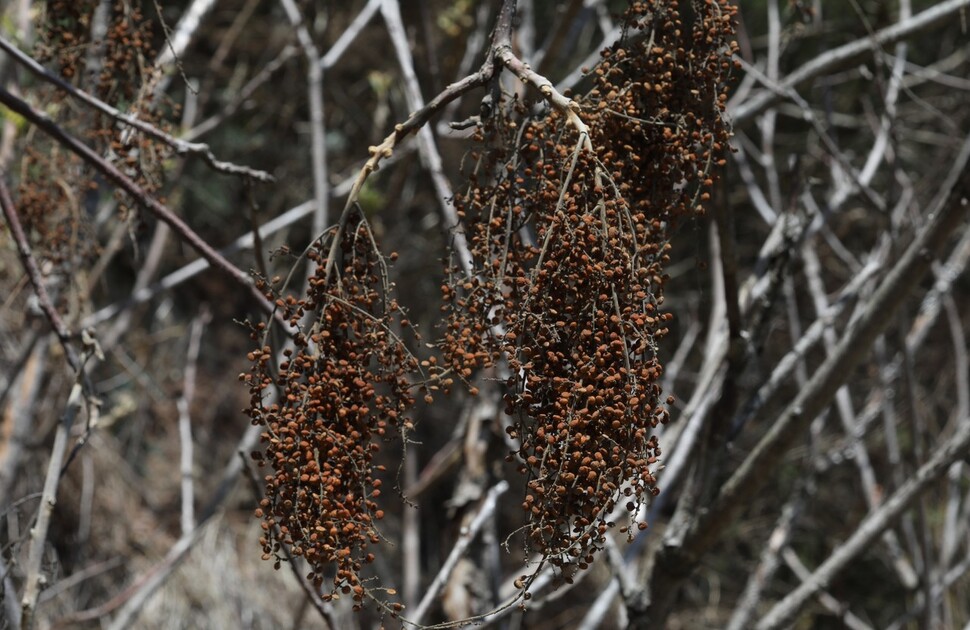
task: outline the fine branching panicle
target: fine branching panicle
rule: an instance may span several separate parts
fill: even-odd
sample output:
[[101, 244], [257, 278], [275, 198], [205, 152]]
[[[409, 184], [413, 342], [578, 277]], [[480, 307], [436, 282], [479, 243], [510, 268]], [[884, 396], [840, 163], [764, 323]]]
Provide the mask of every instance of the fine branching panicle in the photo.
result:
[[[417, 362], [393, 330], [407, 324], [386, 277], [386, 266], [365, 220], [354, 211], [345, 223], [310, 248], [305, 256], [314, 269], [303, 296], [278, 296], [264, 280], [261, 284], [293, 331], [291, 348], [283, 350], [284, 361], [273, 367], [273, 352], [267, 344], [249, 355], [253, 369], [245, 378], [252, 394], [250, 413], [253, 422], [264, 425], [265, 452], [254, 453], [257, 462], [273, 471], [265, 477], [265, 495], [257, 511], [265, 532], [261, 539], [265, 559], [281, 560], [281, 544], [308, 562], [312, 584], [321, 586], [330, 566], [336, 566], [332, 590], [351, 594], [358, 606], [363, 600], [362, 567], [375, 559], [369, 548], [381, 540], [375, 523], [385, 515], [378, 505], [382, 482], [376, 475], [384, 470], [372, 461], [389, 429], [405, 433], [411, 425], [406, 415], [413, 404], [413, 377], [419, 370]], [[264, 399], [267, 389], [275, 385], [279, 394], [271, 404]], [[264, 324], [253, 329], [253, 339], [266, 339]]]
[[726, 98], [724, 78], [731, 65], [734, 8], [724, 2], [694, 2], [692, 20], [682, 19], [676, 2], [636, 2], [623, 15], [629, 32], [618, 44], [602, 52], [602, 61], [592, 71], [594, 89], [574, 100], [566, 111], [554, 107], [535, 115], [526, 103], [508, 96], [476, 134], [477, 148], [468, 155], [470, 183], [454, 200], [469, 236], [476, 264], [474, 278], [464, 278], [456, 264], [449, 271], [451, 281], [442, 287], [448, 320], [442, 348], [449, 364], [463, 377], [504, 360], [509, 368], [505, 411], [511, 416], [510, 437], [519, 441], [519, 469], [528, 479], [522, 506], [528, 516], [528, 546], [558, 566], [586, 567], [603, 541], [617, 504], [635, 513], [648, 493], [657, 493], [652, 469], [661, 451], [650, 430], [668, 417], [658, 382], [662, 371], [655, 349], [672, 315], [661, 311], [670, 230], [679, 218], [703, 211], [730, 133], [721, 116]]
[[[703, 212], [731, 133], [722, 117], [726, 98], [725, 78], [732, 66], [734, 8], [724, 0], [695, 1], [683, 16], [677, 1], [632, 2], [624, 14], [625, 34], [588, 74], [591, 87], [584, 95], [564, 96], [493, 37], [493, 60], [531, 87], [524, 97], [504, 94], [499, 72], [483, 78], [497, 97], [477, 128], [464, 163], [468, 182], [453, 198], [472, 264], [455, 251], [442, 288], [444, 321], [436, 347], [442, 356], [425, 361], [429, 377], [393, 330], [406, 325], [386, 277], [385, 262], [351, 195], [339, 224], [305, 256], [317, 267], [303, 296], [280, 296], [266, 282], [261, 285], [296, 332], [276, 375], [272, 349], [265, 344], [251, 354], [252, 422], [264, 425], [265, 454], [254, 455], [270, 472], [258, 514], [263, 520], [264, 558], [280, 560], [281, 545], [307, 560], [316, 585], [334, 564], [333, 592], [351, 593], [358, 607], [370, 593], [362, 569], [374, 559], [381, 483], [373, 458], [386, 431], [408, 429], [413, 387], [448, 388], [451, 374], [477, 393], [472, 384], [487, 369], [507, 374], [505, 400], [509, 437], [518, 448], [507, 456], [524, 476], [521, 493], [526, 548], [568, 580], [591, 563], [622, 508], [637, 528], [647, 525], [632, 518], [649, 495], [658, 493], [655, 474], [661, 449], [652, 429], [669, 418], [656, 347], [673, 315], [661, 310], [671, 231], [681, 219]], [[376, 169], [383, 152], [375, 149], [362, 178]], [[523, 597], [538, 568], [516, 581]], [[254, 328], [254, 339], [266, 338], [263, 325]]]

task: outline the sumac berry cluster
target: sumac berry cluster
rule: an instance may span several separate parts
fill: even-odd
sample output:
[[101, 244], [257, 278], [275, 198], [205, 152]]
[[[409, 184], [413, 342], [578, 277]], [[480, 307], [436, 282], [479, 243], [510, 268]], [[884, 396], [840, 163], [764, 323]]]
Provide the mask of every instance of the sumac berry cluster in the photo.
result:
[[[252, 370], [242, 377], [250, 387], [252, 423], [264, 425], [265, 452], [253, 453], [258, 463], [271, 471], [265, 478], [265, 494], [257, 511], [265, 529], [261, 541], [265, 558], [281, 561], [281, 545], [305, 559], [311, 569], [310, 578], [319, 587], [334, 566], [333, 590], [350, 594], [358, 605], [364, 596], [361, 568], [375, 559], [369, 548], [380, 541], [376, 523], [384, 516], [377, 504], [383, 485], [377, 475], [383, 468], [372, 462], [387, 432], [406, 429], [411, 426], [405, 415], [414, 402], [409, 375], [419, 368], [393, 329], [403, 322], [399, 305], [391, 299], [382, 257], [365, 222], [357, 216], [333, 236], [336, 242], [314, 245], [306, 256], [315, 269], [303, 296], [273, 297], [283, 317], [294, 330], [293, 347], [283, 351], [284, 359], [277, 367], [269, 345], [251, 352]], [[263, 338], [264, 323], [254, 327], [253, 339]], [[279, 392], [274, 401], [269, 392]]]
[[[162, 129], [170, 128], [164, 117], [171, 112], [164, 97], [157, 97], [154, 90], [160, 75], [151, 62], [157, 53], [150, 20], [135, 2], [119, 0], [104, 3], [93, 0], [56, 0], [42, 4], [43, 17], [34, 49], [35, 57], [66, 81], [128, 114]], [[100, 178], [86, 164], [51, 139], [31, 134], [24, 136], [23, 160], [18, 188], [18, 204], [27, 233], [36, 234], [35, 247], [46, 258], [62, 268], [57, 271], [69, 282], [77, 281], [76, 266], [100, 253], [89, 214], [81, 209], [96, 205]], [[49, 115], [63, 128], [79, 138], [137, 183], [142, 189], [162, 200], [165, 160], [173, 154], [169, 147], [101, 112], [78, 109], [76, 100], [54, 86], [38, 86], [35, 90]], [[116, 191], [120, 219], [127, 219], [132, 207], [124, 194]], [[96, 20], [105, 19], [107, 28], [101, 40], [90, 39]], [[106, 13], [96, 18], [95, 14], [100, 4]]]
[[476, 262], [474, 278], [463, 278], [454, 266], [443, 289], [447, 321], [442, 347], [448, 366], [467, 379], [478, 369], [506, 361], [509, 371], [506, 400], [510, 436], [518, 441], [518, 469], [528, 477], [522, 507], [528, 516], [527, 543], [554, 565], [586, 567], [602, 543], [617, 504], [634, 512], [648, 494], [656, 492], [653, 468], [661, 451], [651, 429], [668, 418], [658, 381], [662, 372], [655, 347], [671, 316], [660, 311], [671, 227], [678, 219], [699, 211], [713, 183], [712, 165], [719, 162], [730, 133], [721, 116], [726, 98], [723, 79], [731, 64], [734, 9], [724, 0], [693, 1], [690, 21], [682, 18], [677, 1], [632, 2], [624, 16], [627, 32], [592, 71], [593, 89], [575, 102], [584, 128], [565, 112], [551, 108], [538, 115], [519, 100], [507, 100], [475, 134], [479, 146], [470, 156], [469, 186], [454, 197]]
[[[661, 451], [652, 430], [669, 417], [659, 384], [662, 373], [657, 347], [671, 317], [661, 309], [672, 225], [702, 210], [730, 135], [722, 116], [726, 98], [724, 80], [731, 63], [734, 9], [724, 0], [695, 0], [686, 19], [675, 0], [631, 2], [624, 16], [625, 34], [589, 73], [590, 91], [568, 102], [508, 56], [500, 57], [522, 79], [542, 86], [543, 94], [533, 105], [518, 98], [501, 98], [475, 133], [476, 148], [466, 161], [469, 184], [453, 198], [473, 259], [472, 274], [450, 265], [443, 286], [444, 331], [438, 345], [443, 356], [418, 363], [393, 331], [406, 323], [392, 294], [382, 257], [364, 219], [352, 212], [307, 256], [316, 269], [303, 295], [282, 297], [263, 284], [296, 336], [280, 364], [266, 343], [250, 354], [251, 418], [264, 427], [265, 452], [254, 455], [270, 471], [258, 514], [263, 520], [263, 557], [279, 559], [282, 548], [307, 560], [317, 586], [334, 565], [333, 589], [352, 594], [358, 605], [367, 593], [361, 569], [375, 558], [369, 550], [378, 540], [380, 480], [373, 457], [388, 429], [405, 429], [421, 364], [429, 369], [428, 390], [447, 389], [452, 375], [467, 382], [486, 367], [506, 372], [505, 412], [510, 417], [507, 432], [517, 447], [509, 457], [526, 477], [522, 499], [527, 545], [566, 575], [588, 566], [612, 525], [617, 506], [633, 513], [656, 488], [655, 469]], [[265, 324], [253, 328], [254, 339], [265, 338]], [[500, 46], [489, 54], [509, 53]]]

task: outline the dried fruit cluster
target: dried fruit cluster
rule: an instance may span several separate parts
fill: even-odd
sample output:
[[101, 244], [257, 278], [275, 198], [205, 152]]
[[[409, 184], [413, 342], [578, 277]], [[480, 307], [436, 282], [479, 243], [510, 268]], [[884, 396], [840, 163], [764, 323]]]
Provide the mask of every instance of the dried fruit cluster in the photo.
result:
[[691, 22], [682, 19], [677, 1], [633, 2], [624, 16], [628, 30], [622, 41], [605, 52], [594, 72], [594, 87], [571, 112], [555, 109], [536, 116], [517, 100], [500, 107], [479, 132], [469, 188], [455, 197], [476, 263], [476, 277], [465, 279], [454, 266], [443, 289], [448, 320], [442, 345], [447, 364], [464, 377], [504, 359], [510, 368], [505, 410], [512, 418], [508, 433], [518, 440], [519, 470], [529, 476], [523, 506], [529, 517], [527, 543], [555, 565], [585, 567], [602, 543], [617, 503], [634, 512], [649, 492], [656, 492], [652, 467], [661, 451], [650, 430], [668, 417], [658, 382], [662, 371], [655, 346], [671, 316], [660, 311], [672, 222], [700, 211], [699, 202], [706, 200], [729, 132], [721, 116], [726, 98], [724, 80], [731, 63], [734, 9], [724, 0], [693, 1]]
[[[108, 29], [100, 41], [91, 41], [94, 14], [100, 2], [91, 0], [57, 0], [44, 4], [44, 19], [39, 29], [35, 52], [36, 58], [66, 80], [126, 113], [161, 128], [168, 127], [152, 91], [157, 79], [152, 62], [155, 53], [151, 20], [145, 17], [136, 2], [116, 1], [108, 5]], [[95, 230], [88, 220], [98, 202], [97, 190], [99, 178], [77, 158], [48, 138], [27, 136], [18, 188], [19, 206], [27, 233], [36, 233], [35, 245], [46, 259], [67, 266], [64, 276], [72, 281], [77, 275], [74, 271], [84, 258], [96, 255], [97, 239], [85, 233]], [[80, 138], [150, 193], [154, 194], [161, 189], [164, 161], [172, 153], [169, 148], [99, 112], [78, 109], [76, 103], [62, 91], [53, 87], [41, 87], [34, 91], [42, 95], [45, 110], [64, 128]], [[116, 193], [122, 218], [127, 218], [130, 209], [123, 194]]]
[[102, 40], [92, 41], [91, 37], [95, 19], [94, 14], [100, 2], [96, 0], [53, 0], [44, 5], [45, 18], [35, 50], [38, 59], [49, 64], [63, 77], [80, 85], [86, 81], [94, 82], [94, 93], [104, 101], [122, 106], [135, 100], [141, 92], [152, 88], [153, 82], [147, 82], [155, 51], [152, 32], [154, 23], [144, 15], [139, 2], [116, 0], [108, 5], [107, 28]]
[[[506, 411], [512, 418], [508, 432], [518, 443], [519, 470], [528, 476], [524, 499], [528, 545], [567, 573], [587, 566], [604, 540], [618, 503], [632, 512], [656, 489], [653, 468], [661, 451], [651, 430], [668, 417], [658, 382], [662, 372], [656, 348], [671, 316], [660, 311], [672, 223], [699, 210], [713, 183], [712, 168], [730, 135], [721, 117], [725, 100], [724, 76], [731, 67], [733, 10], [725, 0], [693, 1], [691, 20], [682, 20], [676, 1], [632, 2], [624, 17], [628, 31], [593, 70], [591, 92], [566, 106], [547, 86], [543, 94], [557, 106], [537, 114], [517, 98], [503, 101], [477, 131], [468, 188], [454, 197], [476, 267], [469, 278], [454, 264], [442, 288], [447, 322], [440, 346], [445, 361], [424, 361], [432, 377], [425, 386], [448, 388], [448, 372], [468, 381], [477, 370], [504, 363], [509, 369]], [[263, 555], [279, 560], [282, 548], [307, 559], [314, 582], [321, 585], [327, 565], [336, 564], [333, 586], [361, 602], [366, 593], [360, 571], [375, 557], [367, 550], [380, 539], [374, 523], [383, 515], [375, 500], [381, 492], [373, 457], [387, 429], [411, 427], [404, 417], [413, 402], [411, 377], [421, 368], [392, 329], [406, 322], [391, 295], [383, 260], [364, 219], [346, 212], [325, 250], [314, 246], [307, 257], [318, 266], [305, 296], [281, 298], [266, 288], [291, 326], [299, 330], [277, 374], [269, 345], [250, 354], [253, 367], [248, 376], [252, 422], [265, 426], [266, 453], [254, 456], [271, 470], [258, 514], [264, 520]], [[521, 77], [529, 73], [502, 57]], [[253, 330], [254, 339], [266, 336], [261, 325]]]
[[[265, 477], [265, 495], [257, 511], [265, 533], [261, 539], [265, 559], [281, 560], [281, 545], [308, 562], [312, 582], [321, 586], [330, 567], [336, 566], [332, 590], [350, 594], [358, 605], [364, 597], [361, 568], [375, 559], [368, 547], [380, 541], [375, 522], [384, 517], [376, 502], [381, 493], [380, 467], [372, 462], [388, 429], [406, 431], [411, 426], [405, 415], [414, 402], [409, 377], [419, 367], [392, 328], [406, 322], [397, 303], [387, 297], [392, 287], [387, 282], [385, 265], [366, 223], [357, 217], [326, 248], [318, 242], [306, 256], [316, 267], [305, 295], [299, 298], [274, 296], [265, 282], [261, 284], [292, 328], [299, 329], [277, 370], [269, 345], [249, 354], [251, 373], [242, 376], [251, 389], [251, 422], [267, 427], [262, 436], [266, 451], [253, 453], [260, 466], [268, 466], [273, 472]], [[265, 323], [253, 329], [254, 340], [264, 338]], [[280, 397], [273, 401], [266, 397], [274, 386]]]
[[35, 47], [38, 59], [47, 63], [53, 63], [53, 69], [66, 79], [76, 79], [84, 66], [85, 49], [89, 46], [93, 15], [98, 5], [98, 0], [53, 0], [44, 5], [45, 13], [42, 25], [38, 32], [38, 41]]

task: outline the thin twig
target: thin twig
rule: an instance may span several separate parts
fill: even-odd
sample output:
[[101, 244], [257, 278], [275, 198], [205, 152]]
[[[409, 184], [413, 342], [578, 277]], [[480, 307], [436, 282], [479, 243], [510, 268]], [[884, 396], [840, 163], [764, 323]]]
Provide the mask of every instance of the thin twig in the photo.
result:
[[804, 501], [804, 491], [795, 491], [783, 508], [774, 528], [764, 545], [759, 563], [755, 570], [751, 572], [729, 622], [726, 626], [727, 630], [741, 630], [748, 627], [765, 590], [781, 565], [780, 554], [788, 545], [796, 519], [800, 512]]
[[[592, 605], [589, 606], [586, 613], [580, 623], [576, 626], [576, 630], [595, 630], [601, 627], [603, 621], [620, 591], [619, 581], [615, 576], [598, 594]], [[617, 627], [622, 627], [624, 624], [618, 622]]]
[[21, 610], [16, 597], [16, 591], [10, 569], [4, 556], [0, 553], [0, 590], [3, 594], [2, 609], [5, 615], [6, 621], [10, 630], [20, 630], [21, 626]]
[[773, 225], [777, 217], [777, 213], [768, 201], [761, 189], [749, 164], [743, 143], [735, 142], [731, 144], [735, 150], [731, 154], [733, 160], [738, 167], [739, 174], [747, 190], [750, 202], [768, 225]]
[[92, 578], [124, 565], [126, 561], [124, 557], [116, 556], [83, 568], [60, 580], [53, 585], [42, 592], [39, 599], [39, 603], [43, 603], [52, 599]]
[[271, 79], [276, 72], [290, 59], [297, 54], [297, 47], [288, 44], [279, 52], [277, 56], [252, 77], [238, 92], [234, 92], [232, 100], [216, 114], [214, 114], [186, 132], [184, 136], [187, 141], [193, 141], [214, 129], [231, 116], [250, 99], [256, 90]]
[[[956, 412], [959, 417], [970, 417], [970, 358], [967, 351], [966, 337], [955, 300], [948, 294], [945, 299], [945, 304], [953, 347], [956, 396]], [[960, 539], [968, 526], [964, 519], [961, 526], [959, 509], [964, 462], [956, 462], [948, 473], [949, 481], [948, 496], [940, 549], [940, 566], [945, 570], [951, 565], [956, 555]]]
[[[192, 39], [198, 31], [203, 19], [215, 6], [217, 0], [194, 0], [182, 15], [174, 30], [166, 40], [167, 45], [159, 54], [155, 61], [155, 67], [165, 71], [170, 64], [177, 64], [181, 70], [179, 58], [188, 47]], [[159, 81], [154, 92], [157, 95], [164, 93], [170, 80], [170, 75], [166, 74]]]
[[268, 312], [272, 312], [273, 308], [263, 294], [257, 290], [248, 274], [234, 265], [220, 254], [194, 231], [170, 209], [156, 199], [113, 165], [109, 163], [87, 146], [63, 130], [49, 118], [3, 88], [0, 88], [0, 102], [25, 118], [92, 166], [160, 220], [166, 223], [187, 243], [210, 263], [248, 290], [262, 308]]
[[[159, 222], [156, 226], [142, 263], [139, 268], [132, 289], [132, 293], [136, 294], [145, 289], [155, 276], [162, 263], [166, 247], [168, 243], [171, 230], [167, 224]], [[112, 324], [102, 335], [102, 347], [108, 350], [112, 350], [129, 329], [133, 316], [132, 310], [128, 309], [119, 313], [117, 318]], [[123, 234], [127, 227], [122, 223], [118, 223], [119, 232]]]
[[333, 67], [354, 41], [363, 29], [369, 22], [381, 6], [383, 0], [370, 0], [354, 19], [342, 32], [338, 39], [319, 60], [320, 69], [326, 70]]
[[[777, 117], [777, 109], [767, 109], [757, 121], [761, 132], [762, 163], [768, 184], [769, 197], [773, 208], [780, 209], [782, 202], [778, 170], [774, 154], [776, 121]], [[775, 82], [779, 79], [779, 62], [781, 55], [781, 23], [778, 6], [778, 0], [768, 0], [767, 5], [768, 27], [768, 46], [765, 73], [770, 81]]]
[[307, 60], [307, 96], [310, 112], [311, 144], [311, 158], [315, 206], [312, 226], [314, 237], [319, 238], [327, 228], [328, 216], [329, 190], [324, 115], [323, 86], [323, 69], [319, 61], [320, 55], [307, 28], [302, 15], [294, 0], [279, 0], [291, 24], [296, 31], [298, 40]]
[[197, 367], [202, 335], [205, 325], [212, 318], [207, 306], [203, 305], [199, 313], [192, 321], [189, 337], [189, 342], [183, 380], [182, 392], [177, 401], [179, 420], [179, 435], [181, 447], [180, 468], [182, 495], [181, 525], [183, 536], [195, 528], [193, 468], [193, 448], [190, 407], [194, 398], [197, 376]]
[[[489, 2], [481, 2], [478, 7], [475, 19], [476, 28], [466, 39], [464, 53], [458, 66], [457, 77], [465, 76], [469, 73], [476, 58], [482, 51], [488, 38], [489, 18], [493, 12]], [[444, 110], [443, 119], [436, 128], [438, 136], [450, 138], [466, 138], [471, 133], [457, 132], [447, 121], [453, 118], [461, 101], [455, 100]], [[472, 125], [476, 124], [473, 118]]]
[[[402, 588], [402, 599], [407, 609], [418, 602], [418, 593], [421, 580], [421, 523], [418, 510], [405, 504], [401, 520]], [[405, 444], [405, 449], [403, 466], [404, 470], [404, 488], [414, 487], [417, 481], [417, 451], [413, 444]]]
[[[446, 225], [453, 228], [453, 248], [457, 252], [460, 263], [466, 275], [471, 275], [473, 264], [467, 241], [455, 208], [451, 201], [453, 192], [444, 172], [443, 162], [430, 129], [426, 124], [417, 133], [417, 141], [421, 158], [431, 176], [439, 206], [442, 212]], [[420, 110], [424, 105], [411, 54], [411, 49], [407, 39], [397, 0], [382, 0], [381, 9], [404, 79], [408, 106], [413, 111]]]
[[426, 590], [423, 598], [413, 613], [406, 619], [401, 619], [407, 623], [419, 626], [438, 594], [444, 586], [455, 567], [487, 520], [492, 517], [496, 506], [498, 497], [508, 490], [509, 486], [506, 481], [500, 481], [488, 491], [475, 517], [467, 527], [463, 528], [459, 537], [441, 568]]
[[929, 485], [946, 472], [949, 466], [958, 459], [965, 456], [970, 448], [970, 417], [961, 418], [956, 432], [939, 447], [928, 461], [900, 488], [887, 499], [883, 505], [864, 519], [845, 543], [841, 545], [798, 587], [770, 610], [757, 624], [758, 630], [769, 630], [789, 625], [808, 600], [830, 585], [832, 580], [844, 567], [867, 549], [909, 506]]
[[263, 171], [218, 160], [206, 144], [189, 142], [174, 137], [153, 125], [121, 111], [69, 83], [48, 70], [5, 38], [0, 35], [0, 48], [39, 78], [53, 85], [67, 94], [118, 121], [136, 129], [157, 140], [173, 148], [177, 153], [197, 155], [208, 165], [218, 172], [247, 177], [265, 182], [275, 182], [275, 177]]
[[64, 324], [59, 314], [52, 303], [25, 232], [22, 226], [8, 187], [6, 183], [6, 173], [0, 172], [0, 203], [7, 225], [16, 243], [21, 262], [35, 292], [41, 309], [65, 351], [65, 355], [72, 370], [77, 371], [80, 365], [75, 351], [71, 343], [71, 333]]

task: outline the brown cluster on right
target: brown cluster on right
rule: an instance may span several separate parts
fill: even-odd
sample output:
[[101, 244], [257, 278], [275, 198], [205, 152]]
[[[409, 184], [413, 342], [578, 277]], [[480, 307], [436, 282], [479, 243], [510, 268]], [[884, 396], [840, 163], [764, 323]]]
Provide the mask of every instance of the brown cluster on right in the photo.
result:
[[466, 379], [482, 368], [508, 364], [506, 412], [511, 418], [508, 433], [517, 443], [518, 470], [528, 478], [522, 505], [528, 516], [527, 547], [558, 568], [586, 568], [603, 542], [618, 504], [633, 514], [656, 487], [655, 469], [661, 449], [651, 430], [668, 417], [659, 382], [662, 372], [656, 348], [672, 315], [661, 311], [671, 229], [678, 219], [702, 212], [731, 132], [722, 117], [726, 96], [725, 79], [732, 66], [735, 9], [725, 0], [695, 0], [684, 16], [675, 0], [633, 2], [623, 16], [627, 29], [621, 41], [606, 51], [592, 72], [593, 88], [583, 97], [573, 97], [589, 136], [565, 112], [550, 108], [538, 114], [524, 102], [508, 96], [476, 133], [478, 147], [466, 159], [470, 185], [454, 197], [476, 264], [471, 279], [452, 266], [443, 290], [447, 320], [442, 347], [448, 366]]

